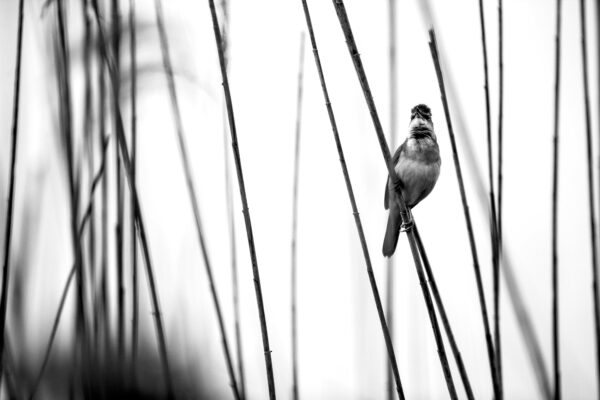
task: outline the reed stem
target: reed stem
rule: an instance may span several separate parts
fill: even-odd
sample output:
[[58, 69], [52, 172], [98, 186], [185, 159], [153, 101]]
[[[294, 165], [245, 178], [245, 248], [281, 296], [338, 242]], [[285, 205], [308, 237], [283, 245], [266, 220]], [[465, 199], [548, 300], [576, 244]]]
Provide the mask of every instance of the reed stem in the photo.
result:
[[[131, 149], [132, 179], [135, 186], [137, 179], [137, 71], [137, 37], [135, 0], [129, 0], [130, 65], [131, 83], [130, 89], [131, 107]], [[131, 217], [130, 225], [131, 233], [131, 252], [132, 280], [131, 284], [132, 288], [132, 316], [131, 347], [130, 374], [131, 380], [135, 386], [136, 380], [136, 372], [139, 337], [139, 294], [138, 261], [135, 218], [135, 203], [131, 197], [130, 201]]]
[[[134, 210], [142, 252], [144, 259], [153, 308], [153, 312], [160, 355], [163, 368], [163, 373], [166, 389], [168, 399], [174, 399], [174, 393], [166, 345], [166, 341], [159, 300], [149, 250], [145, 227], [136, 186], [132, 176], [131, 160], [129, 154], [125, 137], [123, 122], [120, 111], [117, 107], [116, 111], [117, 129], [116, 134], [121, 152], [120, 153], [130, 191], [134, 201]], [[107, 52], [106, 36], [102, 25], [98, 5], [98, 0], [92, 0], [96, 21], [98, 28], [98, 38], [100, 43], [101, 56], [104, 61], [109, 73], [108, 74], [111, 78], [111, 89], [114, 96], [119, 91], [118, 84], [115, 79], [114, 67]]]
[[451, 119], [439, 54], [434, 30], [432, 27], [429, 31], [429, 45], [436, 74], [440, 90], [440, 94], [444, 110], [452, 151], [454, 164], [457, 177], [463, 210], [469, 241], [473, 263], [480, 306], [481, 311], [491, 376], [494, 390], [497, 394], [497, 378], [496, 374], [494, 349], [489, 325], [487, 308], [483, 286], [480, 267], [474, 233], [465, 188], [453, 127]]
[[449, 320], [438, 289], [437, 284], [418, 230], [417, 226], [415, 225], [414, 229], [419, 252], [422, 258], [430, 288], [434, 298], [438, 312], [442, 321], [443, 326], [456, 362], [467, 397], [469, 400], [473, 400], [474, 396], [462, 357], [454, 336]]
[[484, 69], [484, 86], [486, 113], [486, 122], [488, 166], [490, 220], [493, 275], [493, 294], [494, 316], [494, 330], [495, 358], [496, 380], [497, 384], [494, 388], [494, 393], [496, 400], [503, 400], [500, 340], [499, 309], [499, 273], [497, 216], [495, 202], [493, 176], [491, 124], [489, 85], [488, 61], [485, 22], [483, 6], [483, 0], [479, 0], [479, 11]]
[[294, 165], [293, 188], [292, 222], [291, 259], [291, 310], [292, 344], [292, 396], [293, 400], [298, 400], [299, 396], [298, 381], [298, 347], [297, 324], [297, 225], [298, 203], [298, 188], [300, 149], [301, 118], [302, 112], [303, 82], [305, 33], [302, 32], [300, 42], [300, 49], [297, 90], [297, 104], [296, 115], [295, 138]]
[[[125, 332], [125, 301], [123, 244], [124, 240], [124, 192], [121, 161], [119, 155], [119, 146], [115, 140], [115, 180], [116, 208], [117, 212], [115, 230], [115, 244], [117, 291], [117, 342], [118, 346], [117, 351], [117, 367], [119, 371], [117, 375], [117, 380], [121, 380], [123, 376], [121, 372], [124, 360]], [[112, 79], [117, 82], [118, 89], [121, 87], [121, 81], [120, 64], [121, 56], [120, 52], [121, 38], [121, 20], [118, 0], [112, 0], [111, 14], [112, 43], [111, 43], [114, 66]], [[120, 89], [113, 93], [112, 99], [113, 103], [113, 114], [115, 115], [119, 112], [120, 106]], [[113, 117], [114, 130], [118, 130], [117, 123], [117, 118]]]
[[598, 269], [597, 254], [596, 231], [594, 206], [595, 207], [594, 196], [593, 173], [592, 143], [590, 113], [587, 50], [586, 16], [585, 1], [580, 0], [580, 16], [583, 76], [584, 101], [585, 109], [585, 124], [587, 144], [587, 156], [588, 194], [590, 214], [591, 250], [592, 254], [592, 280], [595, 334], [597, 378], [597, 389], [600, 393], [600, 312], [598, 286]]
[[[38, 388], [46, 368], [54, 341], [68, 292], [71, 283], [76, 271], [76, 266], [75, 262], [68, 275], [67, 280], [64, 286], [58, 308], [56, 313], [48, 342], [40, 370], [33, 384], [29, 399], [33, 400]], [[78, 236], [80, 240], [82, 238], [87, 223], [93, 219], [93, 203], [96, 187], [104, 175], [106, 160], [106, 150], [109, 142], [107, 137], [104, 141], [102, 152], [102, 160], [99, 169], [95, 175], [91, 184], [89, 201], [78, 228]]]
[[[358, 50], [356, 46], [344, 4], [342, 0], [333, 0], [333, 4], [335, 8], [343, 32], [346, 39], [346, 43], [358, 77], [375, 129], [376, 135], [380, 144], [385, 163], [390, 177], [395, 177], [396, 174], [391, 163], [390, 153], [376, 108]], [[448, 363], [443, 341], [440, 334], [439, 325], [436, 317], [432, 299], [425, 280], [425, 276], [419, 255], [414, 232], [410, 226], [412, 222], [407, 220], [409, 213], [401, 192], [398, 192], [398, 199], [404, 224], [409, 227], [406, 232], [424, 297], [437, 347], [441, 366], [450, 396], [453, 400], [457, 398], [456, 390]]]
[[498, 158], [497, 173], [498, 179], [497, 186], [497, 208], [496, 221], [497, 233], [495, 237], [496, 253], [496, 259], [494, 267], [494, 298], [495, 350], [501, 392], [502, 394], [502, 343], [501, 339], [500, 306], [500, 265], [502, 253], [502, 212], [503, 190], [503, 177], [502, 173], [503, 163], [503, 126], [504, 98], [503, 37], [503, 4], [502, 0], [498, 0], [499, 58], [499, 84], [498, 88], [499, 92], [498, 115]]
[[362, 250], [366, 265], [367, 272], [383, 334], [388, 356], [389, 362], [393, 372], [398, 398], [402, 400], [405, 398], [392, 341], [386, 321], [379, 293], [373, 271], [366, 241], [359, 213], [357, 207], [348, 171], [346, 165], [343, 150], [339, 136], [337, 125], [331, 104], [317, 47], [316, 40], [308, 7], [306, 0], [302, 0], [303, 8], [311, 42], [315, 61], [324, 97], [333, 134], [335, 141], [344, 178], [353, 213], [354, 218]]
[[[397, 79], [396, 64], [397, 60], [396, 53], [397, 49], [396, 38], [396, 0], [388, 0], [389, 11], [388, 15], [389, 37], [389, 80], [390, 78], [389, 105], [390, 128], [389, 135], [389, 146], [392, 150], [396, 148], [396, 120], [397, 98]], [[393, 341], [394, 333], [394, 283], [395, 269], [393, 256], [386, 258], [386, 281], [387, 285], [386, 290], [386, 318], [390, 335]], [[386, 394], [388, 400], [393, 399], [393, 386], [394, 382], [393, 371], [386, 362], [387, 379], [386, 384]]]
[[274, 376], [266, 320], [266, 316], [264, 308], [262, 291], [254, 241], [251, 219], [249, 211], [241, 162], [231, 96], [224, 57], [222, 45], [221, 33], [215, 9], [214, 0], [209, 0], [209, 4], [219, 59], [220, 66], [227, 109], [232, 146], [242, 204], [251, 261], [260, 323], [268, 386], [269, 396], [270, 400], [274, 400], [276, 397]]
[[174, 119], [179, 148], [194, 217], [198, 239], [209, 283], [211, 295], [217, 316], [223, 349], [224, 353], [231, 386], [235, 398], [240, 399], [239, 393], [228, 343], [223, 316], [217, 291], [203, 231], [203, 226], [194, 183], [194, 179], [189, 161], [181, 113], [178, 99], [170, 56], [168, 40], [164, 22], [164, 16], [161, 0], [155, 0], [156, 18], [160, 39], [163, 64], [167, 78], [169, 92]]
[[[234, 319], [234, 325], [237, 357], [238, 361], [238, 389], [242, 400], [246, 398], [244, 363], [242, 340], [239, 295], [238, 270], [235, 219], [233, 208], [233, 198], [231, 182], [229, 143], [229, 135], [227, 127], [227, 111], [226, 106], [223, 102], [222, 112], [223, 124], [224, 164], [225, 192], [230, 245], [230, 255]], [[226, 70], [229, 66], [229, 32], [230, 28], [229, 9], [229, 2], [226, 0], [221, 0], [221, 7], [223, 16], [223, 20], [221, 25], [222, 31], [222, 40], [224, 59]]]
[[554, 125], [553, 148], [553, 166], [552, 199], [552, 316], [552, 331], [554, 378], [554, 400], [561, 400], [561, 395], [560, 361], [559, 341], [559, 320], [558, 261], [558, 182], [559, 160], [559, 115], [560, 93], [560, 61], [561, 47], [560, 43], [561, 31], [561, 0], [556, 0], [556, 22], [555, 45], [555, 70], [554, 93]]
[[[6, 317], [7, 309], [10, 272], [10, 253], [12, 230], [12, 225], [14, 206], [14, 198], [15, 176], [18, 136], [19, 108], [20, 94], [22, 45], [24, 18], [24, 0], [20, 0], [18, 11], [17, 46], [16, 54], [13, 96], [12, 123], [11, 130], [11, 153], [9, 185], [5, 232], [4, 241], [4, 251], [2, 275], [2, 291], [0, 299], [0, 360], [4, 357]], [[3, 374], [4, 363], [0, 362], [0, 387]]]

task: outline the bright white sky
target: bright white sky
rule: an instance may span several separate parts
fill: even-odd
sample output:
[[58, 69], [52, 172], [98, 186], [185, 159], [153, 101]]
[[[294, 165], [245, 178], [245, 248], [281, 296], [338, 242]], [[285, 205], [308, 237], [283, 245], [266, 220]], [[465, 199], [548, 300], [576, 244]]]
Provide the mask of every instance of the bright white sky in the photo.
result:
[[[382, 399], [386, 376], [384, 345], [312, 55], [306, 48], [301, 147], [298, 248], [299, 283], [299, 374], [301, 397], [308, 399]], [[263, 288], [278, 397], [285, 400], [291, 396], [290, 273], [291, 196], [299, 39], [305, 25], [300, 1], [259, 0], [251, 2], [231, 1], [230, 80], [241, 154]], [[230, 392], [214, 314], [184, 182], [158, 44], [153, 3], [140, 1], [139, 63], [149, 68], [139, 79], [140, 192], [163, 309], [170, 354], [184, 364], [180, 374], [210, 373], [213, 398], [229, 398]], [[504, 1], [505, 120], [504, 219], [505, 240], [548, 367], [551, 372], [551, 186], [555, 5], [552, 1]], [[469, 247], [439, 91], [427, 43], [427, 29], [416, 0], [397, 4], [398, 78], [397, 138], [403, 141], [411, 107], [420, 102], [430, 105], [443, 160], [440, 179], [431, 195], [414, 210], [477, 398], [491, 398], [491, 382]], [[34, 354], [44, 345], [71, 259], [65, 181], [52, 118], [55, 84], [51, 76], [50, 41], [40, 17], [40, 0], [27, 4], [17, 214], [29, 209], [37, 215], [30, 251], [31, 328], [22, 338]], [[568, 0], [563, 3], [563, 39], [560, 129], [560, 295], [563, 396], [576, 399], [596, 398], [585, 140], [578, 1]], [[233, 347], [231, 280], [224, 179], [224, 155], [222, 87], [207, 1], [165, 0], [166, 20], [185, 129], [211, 258]], [[381, 248], [387, 214], [383, 207], [383, 190], [387, 174], [369, 115], [331, 1], [309, 1], [322, 62], [380, 291], [384, 295], [385, 265]], [[458, 126], [456, 100], [451, 105], [460, 154], [464, 156], [464, 136], [470, 134], [476, 152], [478, 173], [487, 178], [482, 52], [477, 1], [432, 1], [439, 41], [444, 47], [445, 74], [452, 73], [466, 122], [465, 132]], [[406, 239], [403, 235], [395, 256], [395, 347], [406, 398], [446, 398], [447, 394], [423, 300]], [[388, 1], [366, 2], [348, 1], [346, 7], [385, 131], [389, 131]], [[244, 354], [250, 399], [266, 399], [267, 389], [256, 303], [238, 189], [234, 186]], [[505, 398], [509, 399], [541, 398], [504, 286], [501, 305]], [[0, 64], [0, 115], [3, 171], [7, 172], [16, 5], [0, 5], [0, 23], [7, 38], [0, 43], [6, 62]], [[462, 158], [467, 188], [491, 317], [491, 261], [486, 209], [475, 190], [474, 175]], [[493, 133], [497, 132], [498, 62], [496, 2], [486, 2], [485, 14], [487, 27]], [[592, 119], [594, 150], [597, 154], [598, 108], [595, 8], [587, 3]], [[154, 341], [148, 298], [143, 296], [145, 336]], [[82, 91], [82, 72], [79, 60], [73, 69], [74, 91]], [[72, 46], [78, 46], [79, 20], [70, 30]], [[124, 117], [129, 115], [128, 87], [123, 89]], [[82, 100], [76, 95], [77, 124], [81, 124]], [[68, 324], [63, 325], [61, 343], [68, 346]], [[452, 366], [460, 397], [465, 397], [456, 369]], [[81, 11], [75, 6], [71, 15], [78, 19]], [[19, 238], [19, 216], [14, 237]]]

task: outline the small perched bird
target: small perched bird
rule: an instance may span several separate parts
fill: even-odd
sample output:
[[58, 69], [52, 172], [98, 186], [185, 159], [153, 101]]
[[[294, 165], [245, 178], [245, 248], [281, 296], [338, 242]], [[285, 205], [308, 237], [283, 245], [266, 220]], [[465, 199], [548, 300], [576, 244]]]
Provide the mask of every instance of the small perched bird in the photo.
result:
[[[441, 163], [438, 146], [431, 116], [431, 111], [427, 105], [419, 104], [412, 108], [408, 136], [404, 142], [396, 151], [391, 161], [396, 176], [389, 176], [386, 184], [384, 204], [385, 209], [389, 209], [389, 214], [383, 246], [383, 255], [390, 258], [395, 251], [402, 224], [401, 211], [397, 199], [398, 193], [402, 193], [409, 211], [431, 192], [435, 185], [439, 176]], [[412, 223], [412, 216], [408, 215], [409, 223]]]

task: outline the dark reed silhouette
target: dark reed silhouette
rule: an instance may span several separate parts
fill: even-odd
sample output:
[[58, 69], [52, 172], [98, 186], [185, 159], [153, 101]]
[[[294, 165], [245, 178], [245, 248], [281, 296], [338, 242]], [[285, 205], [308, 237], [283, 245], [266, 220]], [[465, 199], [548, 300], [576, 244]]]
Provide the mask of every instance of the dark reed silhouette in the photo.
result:
[[302, 0], [303, 9], [313, 51], [316, 66], [334, 138], [336, 145], [349, 199], [351, 204], [356, 227], [365, 261], [368, 276], [383, 334], [389, 361], [395, 381], [397, 394], [400, 400], [404, 400], [405, 398], [395, 354], [391, 337], [386, 321], [376, 281], [374, 275], [367, 245], [350, 178], [346, 164], [343, 149], [339, 136], [337, 124], [331, 103], [318, 50], [308, 5], [306, 0]]

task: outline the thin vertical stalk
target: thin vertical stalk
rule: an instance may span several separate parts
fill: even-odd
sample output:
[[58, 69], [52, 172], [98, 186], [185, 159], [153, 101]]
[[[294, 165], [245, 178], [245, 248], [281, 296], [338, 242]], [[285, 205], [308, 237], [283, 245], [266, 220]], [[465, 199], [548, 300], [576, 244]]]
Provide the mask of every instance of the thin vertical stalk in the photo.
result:
[[188, 155], [186, 148], [184, 129], [175, 84], [169, 50], [169, 45], [164, 22], [164, 18], [161, 0], [155, 0], [156, 18], [160, 39], [163, 64], [166, 74], [172, 109], [176, 126], [176, 132], [190, 200], [195, 220], [197, 234], [209, 283], [211, 295], [217, 316], [223, 349], [230, 381], [234, 396], [237, 400], [240, 398], [229, 348], [223, 317], [215, 283], [213, 276], [212, 269], [204, 236], [202, 222], [191, 168]]
[[493, 175], [491, 124], [488, 61], [485, 22], [483, 6], [483, 0], [479, 0], [479, 15], [481, 34], [483, 56], [484, 74], [484, 86], [486, 113], [487, 148], [488, 158], [489, 201], [490, 205], [491, 244], [492, 252], [493, 278], [494, 331], [495, 357], [495, 364], [497, 379], [497, 385], [495, 393], [496, 400], [502, 400], [503, 396], [502, 381], [501, 359], [499, 313], [499, 273], [497, 216], [495, 202]]
[[388, 358], [394, 376], [398, 398], [403, 399], [405, 398], [392, 341], [386, 321], [379, 293], [372, 269], [371, 261], [355, 199], [348, 171], [347, 169], [333, 109], [331, 105], [322, 67], [308, 7], [306, 0], [302, 0], [305, 17], [311, 41], [313, 53], [321, 85], [328, 114], [341, 166], [356, 225], [370, 283], [387, 350]]
[[[134, 212], [136, 216], [137, 231], [139, 236], [142, 252], [144, 259], [153, 308], [153, 312], [159, 349], [168, 399], [174, 399], [174, 393], [166, 345], [166, 341], [160, 306], [148, 244], [145, 226], [137, 190], [135, 183], [132, 178], [132, 171], [131, 162], [124, 133], [123, 121], [119, 109], [116, 109], [117, 129], [116, 134], [120, 149], [120, 155], [122, 159], [129, 188], [134, 201]], [[96, 21], [98, 28], [98, 37], [100, 46], [101, 56], [105, 63], [108, 69], [113, 97], [119, 90], [117, 81], [115, 80], [114, 67], [107, 53], [107, 47], [106, 36], [101, 23], [101, 19], [98, 6], [98, 0], [92, 0]]]
[[293, 400], [298, 400], [299, 396], [298, 381], [298, 347], [297, 324], [297, 224], [298, 202], [298, 191], [301, 123], [303, 86], [304, 53], [305, 33], [302, 31], [300, 42], [300, 49], [297, 90], [297, 103], [296, 116], [295, 139], [293, 190], [291, 252], [291, 320], [292, 342], [292, 390]]
[[494, 349], [489, 325], [487, 309], [478, 256], [474, 235], [473, 227], [468, 204], [456, 142], [450, 114], [444, 81], [440, 63], [438, 48], [434, 30], [430, 28], [429, 33], [430, 40], [429, 45], [440, 90], [440, 94], [444, 110], [452, 151], [454, 164], [458, 182], [461, 199], [473, 262], [474, 269], [483, 324], [491, 375], [495, 397], [498, 390], [495, 363]]
[[[110, 346], [110, 328], [111, 320], [109, 315], [110, 311], [108, 303], [108, 242], [109, 238], [108, 227], [108, 179], [103, 179], [101, 190], [101, 238], [100, 271], [100, 279], [97, 302], [99, 302], [101, 311], [97, 318], [97, 329], [103, 328], [105, 354], [110, 358], [111, 357]], [[98, 140], [100, 147], [104, 143], [107, 136], [106, 122], [107, 120], [107, 102], [106, 83], [105, 79], [106, 69], [102, 57], [98, 57], [98, 63], [97, 67], [98, 75], [98, 116], [99, 124]], [[97, 53], [101, 54], [104, 49], [100, 48], [101, 44], [97, 41]]]
[[241, 163], [231, 96], [229, 84], [223, 52], [221, 34], [214, 4], [214, 0], [209, 0], [209, 4], [217, 48], [225, 98], [226, 101], [232, 147], [242, 204], [253, 274], [256, 297], [260, 323], [268, 386], [269, 396], [270, 400], [274, 400], [276, 397], [274, 376], [266, 320], [266, 316], [264, 308], [262, 291], [252, 228]]
[[585, 0], [580, 0], [580, 16], [581, 36], [584, 95], [585, 115], [585, 122], [587, 145], [587, 158], [588, 186], [590, 217], [591, 249], [592, 253], [592, 281], [595, 330], [596, 359], [597, 363], [597, 388], [600, 392], [600, 313], [598, 293], [598, 272], [596, 234], [595, 215], [594, 208], [595, 204], [594, 199], [593, 172], [592, 144], [590, 114], [587, 54], [586, 14]]
[[[500, 306], [500, 259], [502, 255], [502, 211], [503, 189], [503, 178], [502, 174], [503, 160], [503, 123], [504, 101], [503, 40], [503, 5], [502, 0], [498, 0], [499, 58], [499, 85], [498, 122], [498, 159], [497, 172], [498, 180], [497, 185], [496, 236], [492, 235], [492, 239], [495, 244], [495, 254], [494, 275], [493, 279], [494, 285], [494, 333], [495, 351], [500, 388], [500, 396], [502, 396], [502, 343], [501, 339]], [[491, 184], [491, 189], [494, 190]]]
[[414, 229], [418, 247], [420, 253], [422, 258], [430, 288], [432, 293], [441, 319], [444, 327], [445, 332], [456, 362], [467, 397], [470, 400], [474, 399], [473, 393], [465, 366], [457, 344], [440, 295], [434, 275], [432, 270], [423, 244], [416, 223]]
[[[344, 4], [343, 0], [333, 0], [333, 4], [335, 8], [341, 27], [345, 37], [347, 46], [357, 74], [374, 126], [376, 135], [380, 145], [389, 176], [393, 178], [397, 176], [391, 163], [390, 153], [367, 79], [353, 35]], [[457, 395], [448, 362], [443, 341], [440, 334], [439, 325], [436, 317], [430, 292], [429, 292], [417, 246], [414, 232], [411, 227], [412, 221], [407, 218], [411, 214], [407, 208], [401, 192], [399, 192], [398, 199], [403, 220], [408, 229], [406, 230], [417, 274], [419, 278], [433, 333], [436, 343], [441, 366], [451, 399], [456, 399]]]
[[553, 166], [552, 201], [552, 331], [554, 378], [554, 400], [561, 400], [560, 356], [559, 345], [559, 310], [558, 306], [559, 302], [558, 279], [558, 182], [559, 160], [559, 115], [560, 93], [560, 61], [561, 47], [560, 43], [561, 31], [561, 0], [556, 0], [556, 22], [555, 45], [555, 70], [554, 93], [554, 124], [553, 147]]
[[[390, 128], [389, 135], [389, 146], [393, 151], [396, 147], [396, 120], [397, 98], [396, 48], [396, 0], [389, 0], [388, 21], [389, 63], [389, 80], [390, 78], [389, 105]], [[393, 341], [394, 333], [394, 275], [395, 269], [393, 256], [386, 258], [386, 281], [387, 285], [386, 290], [386, 318], [390, 335]], [[387, 379], [386, 384], [386, 394], [388, 400], [393, 399], [393, 371], [386, 362]]]
[[[4, 252], [2, 276], [2, 291], [0, 299], [0, 359], [3, 359], [5, 344], [5, 331], [10, 273], [10, 248], [12, 232], [12, 226], [14, 203], [15, 174], [18, 136], [19, 103], [20, 97], [21, 68], [22, 52], [22, 43], [24, 19], [24, 0], [20, 0], [18, 11], [17, 46], [15, 65], [15, 69], [13, 95], [13, 102], [11, 134], [12, 143], [11, 148], [10, 174], [4, 243]], [[5, 363], [0, 362], [0, 387], [3, 374], [3, 364]]]
[[[597, 60], [597, 66], [596, 70], [597, 74], [597, 83], [598, 87], [597, 88], [598, 99], [597, 103], [598, 109], [598, 115], [600, 118], [600, 51], [596, 50]], [[600, 43], [600, 2], [596, 1], [595, 3], [596, 19], [596, 44]], [[599, 169], [598, 176], [600, 179], [600, 161], [599, 159], [598, 166]], [[600, 123], [598, 124], [599, 132], [600, 137]], [[599, 148], [598, 154], [600, 160], [600, 148]], [[599, 147], [600, 147], [600, 140], [598, 143]]]
[[[230, 245], [230, 256], [232, 283], [233, 309], [234, 315], [234, 325], [238, 366], [238, 389], [242, 400], [246, 398], [244, 363], [242, 341], [239, 293], [238, 271], [236, 237], [235, 218], [233, 207], [233, 197], [231, 179], [229, 145], [229, 135], [227, 127], [227, 111], [226, 106], [223, 102], [222, 112], [223, 124], [224, 174], [226, 203]], [[229, 32], [230, 28], [229, 11], [228, 7], [229, 3], [227, 0], [221, 0], [221, 6], [223, 15], [222, 30], [222, 41], [225, 65], [227, 70], [229, 66]]]
[[498, 0], [498, 16], [499, 38], [499, 92], [498, 115], [498, 178], [497, 187], [498, 191], [497, 195], [498, 201], [497, 213], [498, 241], [499, 253], [501, 253], [502, 235], [502, 227], [503, 183], [503, 125], [504, 103], [504, 60], [503, 55], [504, 51], [503, 36], [503, 0]]
[[[121, 162], [119, 155], [119, 146], [115, 140], [115, 163], [116, 207], [117, 213], [115, 229], [116, 250], [115, 254], [116, 258], [117, 277], [117, 335], [118, 347], [117, 356], [119, 369], [122, 367], [124, 359], [125, 331], [125, 299], [124, 276], [123, 242], [124, 204], [124, 192]], [[121, 27], [119, 4], [119, 0], [112, 0], [112, 14], [111, 18], [112, 38], [112, 51], [114, 66], [112, 79], [116, 81], [118, 89], [121, 87], [120, 63]], [[113, 114], [115, 115], [119, 112], [120, 104], [120, 90], [113, 92]], [[114, 129], [117, 130], [117, 118], [113, 116]], [[121, 379], [121, 374], [119, 373], [117, 379]]]
[[[129, 0], [130, 65], [131, 83], [130, 89], [131, 107], [131, 157], [132, 177], [133, 185], [136, 186], [137, 174], [137, 71], [137, 48], [136, 19], [135, 0]], [[132, 298], [132, 317], [130, 377], [135, 385], [136, 380], [136, 370], [139, 336], [139, 294], [138, 261], [135, 218], [135, 203], [131, 197], [130, 210], [131, 208], [131, 252], [132, 280], [131, 284], [132, 290], [131, 294]]]
[[[92, 94], [93, 90], [91, 65], [92, 61], [92, 42], [91, 19], [88, 13], [88, 0], [82, 2], [82, 15], [84, 23], [84, 50], [83, 54], [84, 74], [84, 113], [83, 117], [84, 123], [84, 140], [86, 145], [88, 164], [88, 178], [90, 182], [94, 179], [95, 150], [93, 132], [93, 103]], [[96, 235], [93, 200], [92, 198], [92, 207], [89, 232], [88, 233], [88, 246], [90, 287], [94, 289], [96, 280]], [[94, 346], [98, 347], [98, 335], [96, 330], [94, 329], [91, 335], [93, 339]], [[93, 315], [93, 325], [96, 326], [98, 311], [94, 302]]]

